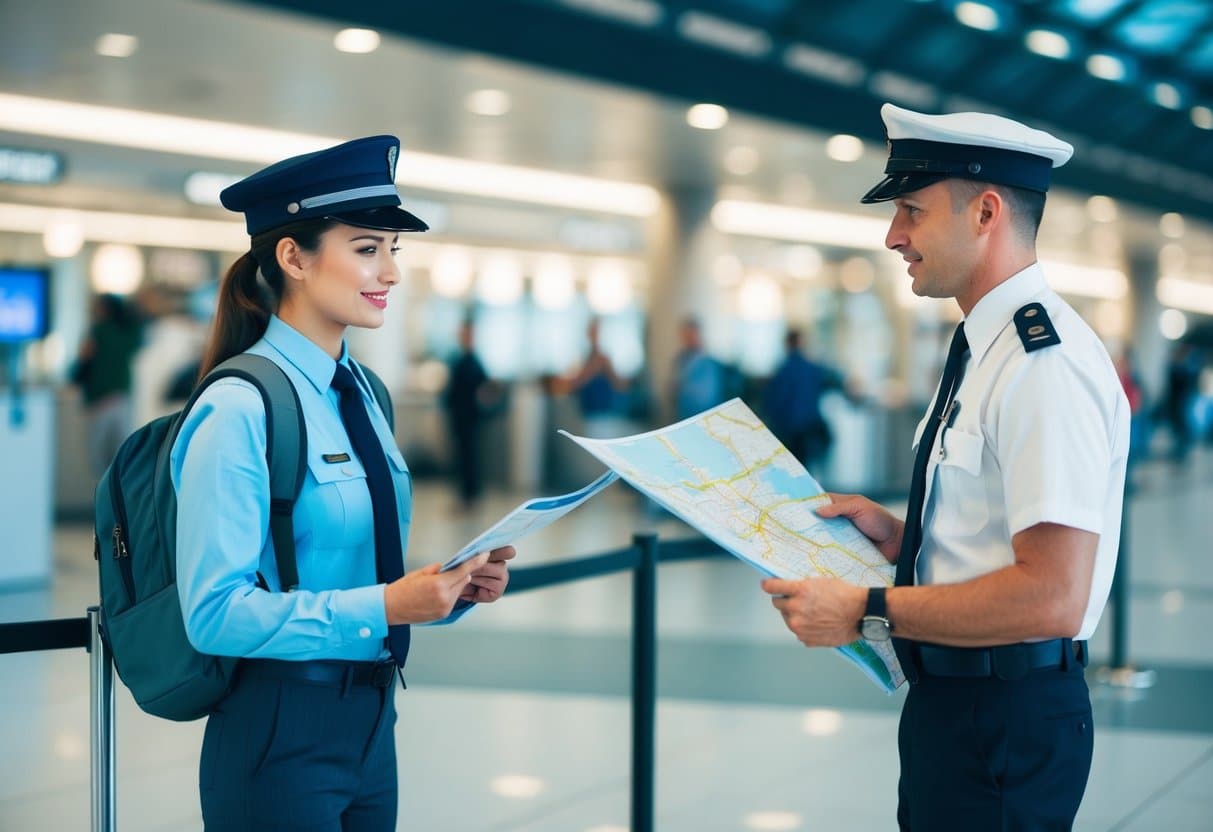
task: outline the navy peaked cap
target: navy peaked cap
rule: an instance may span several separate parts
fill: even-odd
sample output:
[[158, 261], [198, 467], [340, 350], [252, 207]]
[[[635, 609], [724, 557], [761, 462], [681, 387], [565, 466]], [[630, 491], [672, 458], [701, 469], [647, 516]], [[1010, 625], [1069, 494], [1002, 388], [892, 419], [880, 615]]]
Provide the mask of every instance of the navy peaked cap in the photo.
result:
[[886, 178], [866, 193], [860, 202], [869, 203], [887, 201], [949, 178], [967, 179], [1043, 192], [1048, 190], [1052, 168], [1065, 164], [1072, 155], [1073, 146], [1047, 133], [997, 115], [982, 113], [962, 113], [931, 115], [911, 111], [886, 103], [881, 110], [889, 141], [890, 154], [885, 170]]
[[225, 208], [245, 214], [247, 232], [252, 236], [301, 220], [328, 217], [350, 225], [375, 229], [401, 231], [426, 231], [427, 224], [412, 214], [400, 208], [401, 202], [395, 183], [395, 171], [400, 145], [396, 136], [383, 135], [356, 139], [330, 148], [289, 158], [261, 170], [223, 190], [219, 198]]

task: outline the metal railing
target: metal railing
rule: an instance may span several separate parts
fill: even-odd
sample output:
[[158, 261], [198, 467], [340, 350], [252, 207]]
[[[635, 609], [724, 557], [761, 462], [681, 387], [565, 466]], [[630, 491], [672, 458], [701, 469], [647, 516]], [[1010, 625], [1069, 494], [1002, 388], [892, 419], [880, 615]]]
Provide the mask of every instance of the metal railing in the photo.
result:
[[[656, 697], [656, 632], [657, 566], [659, 561], [677, 561], [722, 555], [723, 551], [705, 539], [678, 540], [660, 545], [656, 534], [636, 534], [630, 547], [552, 564], [511, 569], [509, 595], [626, 571], [633, 572], [631, 731], [630, 829], [634, 832], [652, 832], [654, 825]], [[99, 607], [90, 607], [83, 618], [0, 624], [0, 654], [84, 647], [90, 655], [91, 832], [116, 832], [115, 708], [113, 662], [101, 634]]]

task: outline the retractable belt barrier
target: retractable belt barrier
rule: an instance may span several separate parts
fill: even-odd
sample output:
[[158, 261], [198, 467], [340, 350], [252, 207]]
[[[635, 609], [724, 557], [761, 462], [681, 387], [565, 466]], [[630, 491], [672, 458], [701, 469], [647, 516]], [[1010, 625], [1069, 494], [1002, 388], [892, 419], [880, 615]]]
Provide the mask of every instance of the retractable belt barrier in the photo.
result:
[[[657, 564], [726, 555], [718, 546], [703, 538], [672, 541], [659, 545], [656, 534], [636, 534], [630, 547], [552, 564], [511, 569], [509, 593], [513, 594], [628, 571], [633, 572], [631, 725], [632, 729], [630, 824], [631, 832], [652, 832], [654, 825], [655, 727], [656, 705], [656, 602]], [[112, 660], [101, 636], [99, 607], [89, 607], [87, 617], [0, 624], [0, 654], [76, 648], [85, 648], [90, 654], [91, 832], [116, 832], [115, 719]]]

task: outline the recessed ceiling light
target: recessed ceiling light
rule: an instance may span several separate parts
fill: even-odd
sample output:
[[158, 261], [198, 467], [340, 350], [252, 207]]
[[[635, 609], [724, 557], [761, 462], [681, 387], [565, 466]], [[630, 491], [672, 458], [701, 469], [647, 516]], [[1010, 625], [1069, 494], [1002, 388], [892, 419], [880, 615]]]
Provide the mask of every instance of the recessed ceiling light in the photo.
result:
[[1043, 56], [1058, 59], [1065, 59], [1072, 53], [1071, 45], [1068, 38], [1057, 32], [1045, 29], [1035, 29], [1029, 31], [1025, 37], [1025, 43], [1028, 49]]
[[511, 99], [507, 92], [497, 89], [481, 89], [470, 93], [465, 100], [465, 106], [472, 113], [485, 116], [500, 116], [506, 114], [511, 109]]
[[728, 112], [723, 106], [707, 103], [700, 103], [689, 108], [686, 115], [687, 124], [698, 129], [713, 130], [720, 129], [727, 123], [729, 116]]
[[965, 1], [956, 5], [954, 12], [956, 19], [964, 25], [984, 31], [994, 31], [998, 29], [1001, 23], [999, 15], [995, 9], [982, 3]]
[[366, 54], [375, 51], [380, 45], [380, 36], [375, 30], [359, 28], [348, 28], [340, 31], [334, 36], [334, 47], [340, 51], [353, 54]]
[[138, 46], [138, 38], [130, 34], [108, 33], [98, 37], [94, 48], [98, 54], [109, 57], [123, 58], [130, 57], [136, 50]]
[[1182, 105], [1182, 96], [1179, 90], [1175, 85], [1164, 82], [1160, 82], [1153, 85], [1151, 92], [1153, 100], [1160, 106], [1177, 111]]
[[1190, 112], [1190, 117], [1193, 124], [1199, 128], [1207, 130], [1213, 130], [1213, 110], [1205, 106], [1194, 106]]
[[847, 134], [837, 134], [828, 139], [826, 145], [826, 154], [833, 160], [844, 162], [854, 162], [862, 157], [864, 147], [862, 140], [855, 136]]
[[1187, 319], [1183, 312], [1176, 309], [1166, 309], [1159, 315], [1159, 328], [1164, 337], [1170, 340], [1176, 340], [1182, 337], [1187, 331]]
[[1096, 222], [1114, 222], [1118, 216], [1118, 210], [1116, 202], [1112, 198], [1102, 195], [1093, 195], [1087, 201], [1087, 208], [1089, 216]]
[[1185, 227], [1184, 219], [1181, 214], [1174, 212], [1169, 212], [1161, 215], [1159, 223], [1160, 232], [1165, 236], [1172, 239], [1178, 239], [1184, 237]]
[[1123, 60], [1114, 56], [1103, 53], [1096, 53], [1089, 56], [1086, 62], [1087, 71], [1093, 76], [1110, 81], [1123, 81], [1127, 76], [1127, 69]]

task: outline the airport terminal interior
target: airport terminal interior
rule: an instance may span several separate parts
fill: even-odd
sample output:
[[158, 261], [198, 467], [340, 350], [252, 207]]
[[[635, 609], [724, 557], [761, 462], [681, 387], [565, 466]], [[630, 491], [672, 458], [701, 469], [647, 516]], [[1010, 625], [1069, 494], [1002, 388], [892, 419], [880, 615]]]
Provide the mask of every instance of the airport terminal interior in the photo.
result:
[[[582, 488], [604, 467], [559, 431], [602, 439], [649, 431], [676, 420], [675, 369], [689, 319], [721, 371], [723, 397], [739, 397], [761, 417], [790, 332], [836, 382], [820, 401], [829, 438], [804, 462], [826, 490], [868, 494], [899, 514], [907, 508], [914, 428], [930, 404], [959, 310], [954, 302], [915, 296], [901, 256], [884, 248], [891, 207], [858, 203], [885, 168], [882, 101], [925, 112], [993, 111], [1050, 131], [1074, 145], [1074, 161], [1056, 171], [1037, 246], [1046, 278], [1105, 342], [1134, 412], [1118, 585], [1090, 646], [1089, 680], [1096, 724], [1094, 764], [1075, 830], [1213, 830], [1213, 577], [1213, 6], [1190, 0], [448, 0], [433, 5], [350, 0], [0, 0], [0, 624], [81, 617], [98, 599], [92, 491], [113, 447], [98, 439], [99, 410], [87, 393], [100, 371], [127, 379], [113, 423], [124, 433], [182, 405], [192, 386], [224, 271], [249, 245], [242, 219], [219, 206], [219, 190], [273, 161], [361, 136], [393, 134], [402, 140], [396, 179], [405, 207], [429, 223], [429, 233], [401, 236], [396, 286], [381, 329], [350, 331], [350, 351], [385, 380], [395, 402], [395, 435], [414, 482], [407, 568], [445, 560], [523, 501]], [[630, 829], [633, 575], [620, 572], [507, 595], [446, 627], [416, 627], [397, 719], [401, 831], [620, 832]], [[752, 566], [704, 542], [702, 555], [658, 566], [654, 828], [661, 830], [883, 830], [896, 828], [898, 715], [906, 690], [888, 694], [835, 650], [803, 648], [786, 629]], [[90, 827], [90, 668], [84, 649], [0, 654], [0, 830], [76, 830]], [[174, 723], [143, 714], [119, 682], [116, 691], [116, 827], [124, 832], [197, 831], [200, 722]], [[704, 540], [698, 530], [620, 481], [558, 521], [517, 542], [516, 571], [618, 551], [645, 533], [663, 542]], [[464, 481], [444, 402], [463, 333], [486, 371], [476, 485]], [[130, 333], [122, 367], [89, 368], [85, 348], [101, 320]], [[595, 338], [613, 373], [606, 397], [588, 397], [581, 374]]]

